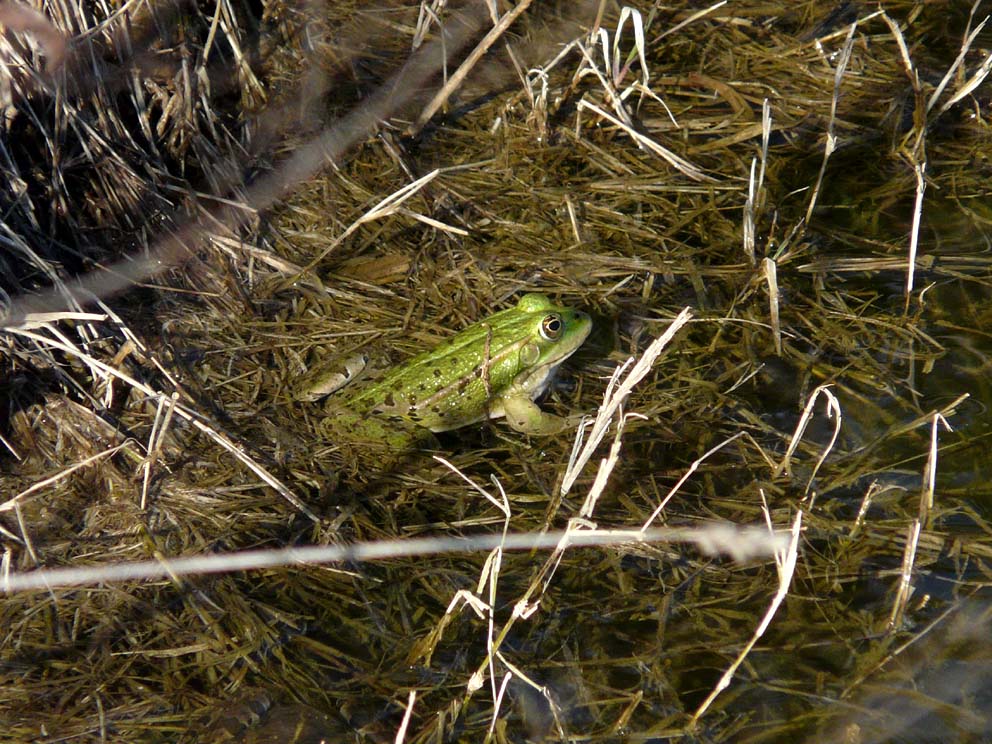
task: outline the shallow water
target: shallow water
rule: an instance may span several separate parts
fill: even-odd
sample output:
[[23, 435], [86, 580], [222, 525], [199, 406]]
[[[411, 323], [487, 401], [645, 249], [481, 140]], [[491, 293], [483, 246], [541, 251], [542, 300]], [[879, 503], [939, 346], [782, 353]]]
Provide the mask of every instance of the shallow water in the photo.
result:
[[[625, 98], [635, 131], [703, 168], [712, 181], [694, 180], [579, 101], [610, 111], [611, 97], [575, 54], [548, 74], [549, 99], [523, 94], [511, 61], [499, 56], [417, 139], [374, 139], [273, 209], [252, 253], [217, 253], [183, 278], [198, 291], [121, 297], [113, 305], [149, 347], [138, 356], [112, 323], [91, 353], [168, 392], [164, 369], [182, 381], [180, 398], [271, 471], [320, 518], [315, 524], [191, 423], [172, 423], [145, 489], [143, 449], [126, 450], [58, 481], [4, 516], [4, 544], [17, 570], [295, 545], [559, 529], [579, 515], [605, 444], [564, 499], [556, 496], [572, 436], [527, 440], [498, 423], [442, 434], [440, 452], [497, 499], [506, 491], [510, 519], [452, 472], [420, 452], [385, 472], [352, 471], [318, 429], [321, 408], [290, 402], [286, 390], [318, 356], [368, 350], [386, 368], [536, 288], [595, 315], [596, 329], [543, 406], [560, 414], [596, 413], [614, 365], [643, 351], [685, 305], [695, 314], [628, 399], [620, 459], [599, 501], [582, 513], [600, 527], [639, 528], [691, 470], [654, 525], [765, 524], [786, 531], [803, 514], [796, 567], [781, 605], [724, 690], [700, 710], [772, 606], [781, 573], [770, 559], [738, 563], [677, 544], [506, 553], [497, 567], [475, 552], [253, 571], [13, 595], [0, 605], [1, 713], [12, 741], [393, 741], [411, 704], [406, 741], [731, 741], [966, 742], [991, 738], [989, 685], [990, 417], [989, 83], [983, 82], [942, 115], [921, 109], [961, 49], [968, 6], [887, 2], [923, 83], [916, 97], [889, 25], [862, 5], [734, 3], [661, 37], [699, 7], [645, 6], [650, 96], [633, 87]], [[145, 392], [116, 381], [112, 396], [86, 365], [45, 357], [21, 338], [11, 355], [10, 422], [3, 433], [29, 456], [5, 462], [4, 491], [13, 494], [129, 437], [148, 442], [155, 417]], [[764, 98], [769, 99], [773, 131], [755, 214], [755, 264], [744, 255], [742, 221]], [[517, 42], [524, 68], [549, 62], [564, 32], [547, 6]], [[809, 224], [804, 219], [823, 157], [840, 48], [852, 20], [859, 19], [832, 126], [837, 138]], [[371, 205], [433, 167], [446, 169], [399, 212], [361, 223]], [[416, 7], [377, 17], [341, 6], [342, 21], [408, 39]], [[908, 301], [904, 293], [916, 187], [913, 160], [927, 163], [916, 276]], [[361, 53], [388, 62], [384, 47], [355, 49], [338, 46], [351, 86], [370, 86]], [[991, 38], [980, 34], [940, 103], [982, 67]], [[314, 265], [321, 286], [286, 272], [275, 258], [305, 266], [332, 243], [337, 247]], [[776, 343], [763, 258], [777, 268], [780, 340]], [[332, 112], [363, 97], [332, 88], [320, 102]], [[816, 394], [815, 414], [783, 467], [804, 408]], [[623, 90], [642, 73], [639, 57], [611, 84]], [[826, 416], [826, 384], [843, 417]], [[603, 27], [613, 38], [618, 14], [611, 8]]]

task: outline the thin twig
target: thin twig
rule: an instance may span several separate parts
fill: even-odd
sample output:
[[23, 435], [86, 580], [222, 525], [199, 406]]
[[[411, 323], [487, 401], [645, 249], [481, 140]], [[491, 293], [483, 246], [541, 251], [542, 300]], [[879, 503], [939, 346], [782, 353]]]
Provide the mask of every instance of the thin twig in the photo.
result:
[[841, 86], [846, 69], [852, 53], [854, 33], [857, 27], [856, 21], [849, 28], [835, 71], [833, 92], [831, 103], [830, 115], [828, 121], [824, 153], [819, 172], [812, 191], [804, 220], [805, 225], [809, 225], [823, 181], [828, 161], [836, 147], [836, 136], [834, 132]]
[[404, 133], [408, 136], [414, 136], [429, 121], [446, 102], [452, 93], [462, 84], [469, 73], [490, 48], [531, 4], [534, 0], [521, 0], [511, 10], [504, 14], [473, 50], [426, 106], [416, 120]]
[[384, 560], [393, 558], [489, 550], [498, 547], [504, 550], [560, 549], [563, 539], [572, 547], [595, 547], [674, 542], [687, 543], [745, 560], [767, 555], [781, 548], [782, 542], [778, 536], [768, 534], [764, 527], [736, 527], [725, 524], [693, 529], [564, 530], [539, 534], [529, 533], [464, 537], [429, 537], [404, 540], [386, 540], [348, 545], [305, 546], [276, 550], [257, 550], [218, 554], [193, 555], [159, 561], [152, 560], [102, 565], [69, 567], [11, 574], [0, 578], [0, 591], [12, 593], [41, 588], [80, 586], [122, 581], [145, 581], [184, 576], [223, 573], [300, 565]]
[[778, 589], [761, 621], [748, 642], [724, 673], [712, 691], [692, 715], [690, 724], [695, 725], [716, 698], [731, 682], [736, 671], [770, 625], [771, 621], [787, 595], [796, 566], [798, 554], [798, 540], [802, 530], [803, 511], [799, 510], [795, 516], [791, 530], [791, 538], [787, 547], [776, 553], [775, 559], [779, 580]]

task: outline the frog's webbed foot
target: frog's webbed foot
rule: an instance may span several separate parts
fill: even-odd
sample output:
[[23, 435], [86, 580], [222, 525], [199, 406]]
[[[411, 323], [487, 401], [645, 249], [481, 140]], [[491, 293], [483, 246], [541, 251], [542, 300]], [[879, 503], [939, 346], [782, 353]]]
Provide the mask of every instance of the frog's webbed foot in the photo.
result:
[[559, 433], [568, 427], [568, 421], [561, 417], [545, 412], [527, 396], [503, 398], [503, 409], [507, 422], [514, 430], [524, 433], [539, 436], [545, 436]]
[[368, 364], [368, 356], [364, 354], [356, 354], [344, 359], [336, 358], [319, 363], [292, 386], [292, 394], [295, 399], [302, 402], [315, 402], [332, 394], [362, 378], [367, 370]]

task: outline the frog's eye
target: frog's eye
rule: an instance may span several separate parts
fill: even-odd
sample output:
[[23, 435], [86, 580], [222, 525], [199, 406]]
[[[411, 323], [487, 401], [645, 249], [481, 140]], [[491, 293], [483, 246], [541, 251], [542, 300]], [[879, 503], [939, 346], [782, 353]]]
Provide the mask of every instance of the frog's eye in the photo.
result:
[[561, 336], [563, 331], [564, 325], [561, 315], [557, 313], [552, 313], [545, 316], [542, 320], [540, 328], [541, 335], [545, 340], [552, 341], [558, 340]]

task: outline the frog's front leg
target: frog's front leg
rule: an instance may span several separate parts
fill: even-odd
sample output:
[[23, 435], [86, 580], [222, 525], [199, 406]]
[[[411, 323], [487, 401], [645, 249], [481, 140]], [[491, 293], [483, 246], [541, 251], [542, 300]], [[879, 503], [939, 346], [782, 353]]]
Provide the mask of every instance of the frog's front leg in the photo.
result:
[[504, 396], [501, 401], [504, 413], [508, 424], [515, 430], [523, 433], [542, 436], [557, 434], [567, 427], [566, 419], [544, 411], [525, 394], [513, 396]]

